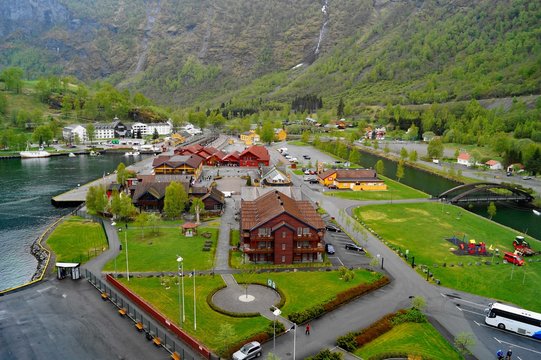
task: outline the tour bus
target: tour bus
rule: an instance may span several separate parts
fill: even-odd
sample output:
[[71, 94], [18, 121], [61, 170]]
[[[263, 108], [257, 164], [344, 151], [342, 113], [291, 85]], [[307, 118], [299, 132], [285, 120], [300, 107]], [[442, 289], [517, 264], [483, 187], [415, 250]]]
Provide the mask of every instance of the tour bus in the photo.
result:
[[499, 303], [491, 303], [485, 311], [486, 315], [485, 320], [485, 324], [497, 327], [500, 329], [514, 332], [541, 340], [541, 314]]

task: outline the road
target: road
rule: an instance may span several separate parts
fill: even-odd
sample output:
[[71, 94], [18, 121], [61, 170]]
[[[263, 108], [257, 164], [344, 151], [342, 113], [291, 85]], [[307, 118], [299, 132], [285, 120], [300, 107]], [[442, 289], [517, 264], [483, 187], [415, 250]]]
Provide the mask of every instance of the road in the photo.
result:
[[[319, 185], [310, 186], [304, 185], [300, 176], [291, 175], [296, 186], [301, 186], [305, 197], [317, 202], [350, 234], [373, 255], [377, 255], [384, 260], [384, 270], [393, 280], [391, 284], [340, 308], [312, 322], [312, 331], [310, 336], [297, 332], [296, 357], [301, 358], [317, 353], [323, 347], [333, 348], [338, 336], [367, 326], [384, 315], [402, 308], [409, 307], [412, 296], [423, 296], [427, 302], [426, 313], [445, 329], [444, 334], [454, 337], [463, 332], [472, 333], [477, 344], [471, 348], [473, 355], [479, 359], [491, 359], [499, 348], [512, 347], [515, 358], [524, 360], [529, 359], [538, 359], [541, 352], [541, 342], [485, 326], [482, 314], [484, 309], [492, 300], [431, 284], [419, 276], [416, 271], [382, 243], [370, 234], [365, 244], [362, 237], [356, 234], [355, 230], [347, 225], [339, 209], [350, 209], [355, 201], [327, 197], [322, 194]], [[277, 339], [277, 355], [284, 359], [292, 359], [293, 336], [289, 333]], [[286, 145], [290, 154], [299, 158], [304, 154], [311, 154], [312, 160], [329, 161], [328, 157], [320, 156], [319, 151], [311, 147], [298, 147]], [[352, 266], [359, 259], [343, 256], [338, 253], [341, 262], [346, 266]], [[277, 151], [271, 151], [271, 158], [280, 156]], [[264, 346], [265, 351], [272, 351], [268, 346]], [[279, 143], [276, 148], [285, 146]]]

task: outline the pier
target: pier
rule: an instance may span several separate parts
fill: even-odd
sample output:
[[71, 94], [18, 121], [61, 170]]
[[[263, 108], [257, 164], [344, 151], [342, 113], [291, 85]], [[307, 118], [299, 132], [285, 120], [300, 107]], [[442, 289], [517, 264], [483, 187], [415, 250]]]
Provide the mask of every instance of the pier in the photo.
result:
[[[101, 186], [99, 185], [107, 186], [112, 183], [116, 182], [116, 173], [111, 173], [111, 174], [101, 177], [95, 180], [53, 197], [52, 196], [51, 203], [56, 207], [75, 207], [85, 202], [88, 189], [93, 186]], [[152, 172], [152, 162], [155, 157], [149, 157], [127, 167], [128, 170], [136, 172], [137, 174], [141, 173]]]

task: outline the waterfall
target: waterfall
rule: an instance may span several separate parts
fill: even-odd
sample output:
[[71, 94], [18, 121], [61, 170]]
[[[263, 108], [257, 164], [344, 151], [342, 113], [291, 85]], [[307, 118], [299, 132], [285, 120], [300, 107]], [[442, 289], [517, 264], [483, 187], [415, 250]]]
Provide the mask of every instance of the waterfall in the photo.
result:
[[324, 0], [324, 2], [323, 6], [321, 10], [323, 14], [324, 21], [320, 29], [317, 46], [314, 52], [314, 56], [319, 54], [322, 41], [327, 30], [327, 26], [329, 22], [329, 7], [328, 0]]

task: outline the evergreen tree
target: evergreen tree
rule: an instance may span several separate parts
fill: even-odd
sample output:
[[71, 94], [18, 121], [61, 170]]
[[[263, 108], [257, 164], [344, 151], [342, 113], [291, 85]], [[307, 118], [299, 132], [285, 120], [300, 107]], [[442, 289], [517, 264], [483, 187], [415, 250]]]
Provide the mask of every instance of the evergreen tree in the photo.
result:
[[157, 128], [155, 128], [154, 131], [153, 135], [153, 139], [155, 140], [159, 138], [159, 134]]
[[525, 165], [527, 170], [529, 170], [534, 176], [540, 173], [541, 173], [541, 155], [539, 147], [537, 147], [531, 157], [527, 160]]
[[337, 107], [337, 117], [339, 117], [340, 118], [344, 116], [344, 107], [345, 107], [344, 103], [343, 98], [340, 98], [340, 100]]

